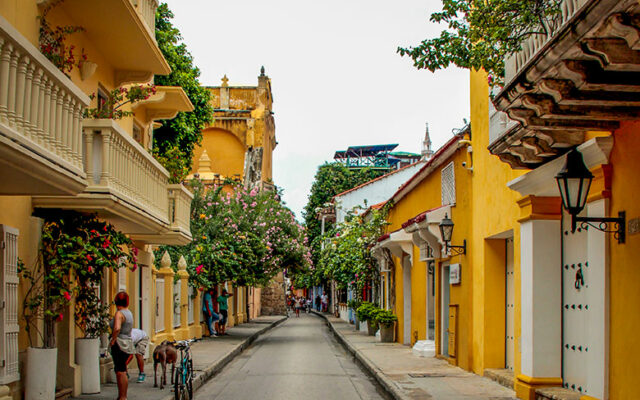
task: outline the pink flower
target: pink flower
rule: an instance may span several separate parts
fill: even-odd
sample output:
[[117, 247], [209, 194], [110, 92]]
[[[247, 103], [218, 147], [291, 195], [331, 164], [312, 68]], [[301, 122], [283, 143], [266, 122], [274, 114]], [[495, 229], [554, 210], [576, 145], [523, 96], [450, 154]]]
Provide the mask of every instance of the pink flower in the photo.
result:
[[88, 270], [91, 274], [93, 272], [93, 268], [90, 266], [89, 265]]
[[203, 265], [201, 264], [197, 266], [196, 269], [196, 273], [199, 274], [200, 274], [203, 268]]
[[63, 295], [66, 300], [69, 301], [71, 300], [71, 297], [68, 291], [65, 291]]
[[63, 315], [61, 312], [56, 319], [56, 321], [60, 322], [62, 321], [64, 316]]

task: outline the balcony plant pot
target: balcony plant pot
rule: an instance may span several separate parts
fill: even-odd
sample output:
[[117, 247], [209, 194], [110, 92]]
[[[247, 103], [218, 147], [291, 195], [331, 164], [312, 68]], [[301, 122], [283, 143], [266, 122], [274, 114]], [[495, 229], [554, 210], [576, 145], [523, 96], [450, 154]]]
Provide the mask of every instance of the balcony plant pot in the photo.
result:
[[25, 373], [25, 400], [54, 400], [56, 391], [57, 348], [38, 348], [28, 347], [27, 351]]
[[384, 343], [390, 343], [394, 342], [395, 324], [394, 322], [393, 324], [385, 325], [380, 324], [380, 341]]
[[75, 362], [80, 366], [81, 372], [81, 390], [83, 394], [91, 394], [100, 393], [100, 358], [99, 354], [100, 338], [79, 338], [75, 340]]
[[373, 321], [369, 320], [368, 322], [367, 320], [367, 330], [368, 336], [375, 336], [376, 333], [378, 329], [378, 324]]

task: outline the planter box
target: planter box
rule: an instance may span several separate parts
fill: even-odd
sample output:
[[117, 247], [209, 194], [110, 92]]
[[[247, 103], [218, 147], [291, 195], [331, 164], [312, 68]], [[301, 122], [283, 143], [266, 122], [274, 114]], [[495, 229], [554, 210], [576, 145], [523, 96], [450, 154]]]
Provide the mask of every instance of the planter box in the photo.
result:
[[372, 321], [367, 321], [367, 332], [369, 336], [375, 336], [378, 329], [378, 324], [374, 323], [370, 322]]
[[54, 400], [56, 393], [55, 389], [56, 381], [57, 359], [57, 348], [49, 349], [27, 347], [27, 353], [25, 379], [25, 400]]
[[380, 341], [384, 343], [389, 343], [394, 342], [395, 324], [396, 323], [389, 325], [380, 325], [380, 336], [381, 340]]
[[91, 394], [100, 393], [100, 357], [99, 352], [100, 342], [99, 338], [80, 338], [76, 340], [75, 362], [81, 367], [81, 390], [83, 394]]

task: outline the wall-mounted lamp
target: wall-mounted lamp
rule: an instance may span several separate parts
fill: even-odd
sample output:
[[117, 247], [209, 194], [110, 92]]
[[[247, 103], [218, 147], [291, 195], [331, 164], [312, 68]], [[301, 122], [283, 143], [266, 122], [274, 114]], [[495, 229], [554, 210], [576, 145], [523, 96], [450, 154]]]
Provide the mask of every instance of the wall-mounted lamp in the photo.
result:
[[[565, 165], [555, 178], [557, 182], [562, 200], [563, 206], [572, 217], [572, 234], [576, 229], [577, 223], [581, 222], [581, 228], [585, 229], [590, 226], [603, 232], [612, 233], [619, 243], [625, 243], [625, 211], [620, 211], [617, 217], [579, 217], [578, 215], [585, 207], [591, 183], [593, 179], [593, 175], [585, 165], [582, 154], [575, 149], [573, 149], [567, 153], [567, 157]], [[609, 229], [609, 223], [613, 224], [613, 229]]]
[[446, 213], [444, 219], [440, 222], [439, 227], [442, 239], [445, 244], [445, 251], [454, 250], [452, 256], [466, 254], [466, 240], [464, 240], [462, 246], [458, 245], [451, 245], [450, 243], [454, 226], [453, 220], [449, 219]]

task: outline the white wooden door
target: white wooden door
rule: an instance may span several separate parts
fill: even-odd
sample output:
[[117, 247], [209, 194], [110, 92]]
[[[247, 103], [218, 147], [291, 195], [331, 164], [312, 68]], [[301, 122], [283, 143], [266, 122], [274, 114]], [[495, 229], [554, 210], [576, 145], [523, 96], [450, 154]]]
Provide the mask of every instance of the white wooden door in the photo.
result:
[[20, 380], [18, 337], [20, 332], [18, 317], [19, 302], [18, 295], [19, 280], [18, 271], [18, 244], [19, 230], [5, 225], [0, 225], [0, 384], [6, 384]]
[[606, 267], [604, 246], [602, 245], [606, 240], [605, 235], [593, 228], [583, 229], [579, 226], [573, 234], [570, 230], [571, 217], [566, 212], [563, 216], [563, 263], [562, 267], [563, 281], [563, 383], [566, 388], [597, 398], [606, 398], [606, 364], [604, 355], [606, 343], [601, 333], [606, 330], [605, 314], [607, 301], [605, 293]]
[[151, 280], [152, 276], [151, 272], [151, 268], [145, 265], [141, 267], [141, 277], [142, 285], [141, 292], [142, 306], [142, 310], [141, 329], [147, 332], [151, 332], [151, 299], [152, 293]]
[[411, 292], [411, 260], [407, 255], [403, 259], [403, 309], [404, 317], [403, 344], [411, 344], [411, 318], [412, 308], [411, 301], [412, 297]]
[[441, 271], [441, 342], [441, 354], [444, 356], [448, 356], [449, 330], [449, 305], [450, 301], [449, 296], [450, 289], [449, 274], [449, 265], [447, 264], [442, 266]]
[[156, 288], [155, 292], [156, 296], [155, 301], [155, 331], [160, 332], [165, 329], [164, 318], [164, 279], [156, 279]]
[[509, 370], [513, 371], [515, 354], [514, 327], [514, 307], [515, 299], [514, 266], [514, 258], [513, 260], [514, 247], [513, 238], [506, 239], [506, 305], [505, 303], [506, 308], [505, 347], [505, 368]]

